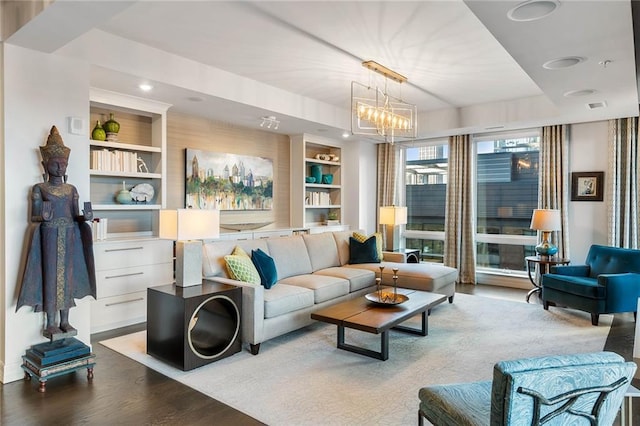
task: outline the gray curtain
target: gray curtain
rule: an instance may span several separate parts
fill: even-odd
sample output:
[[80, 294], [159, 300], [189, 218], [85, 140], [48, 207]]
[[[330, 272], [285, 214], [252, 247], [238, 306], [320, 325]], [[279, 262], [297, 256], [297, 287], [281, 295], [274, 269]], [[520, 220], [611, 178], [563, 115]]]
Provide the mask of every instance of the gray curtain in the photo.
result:
[[640, 245], [638, 227], [640, 222], [639, 217], [638, 201], [640, 200], [638, 166], [638, 117], [609, 120], [609, 165], [605, 179], [607, 183], [606, 192], [608, 220], [608, 244], [612, 246], [638, 249]]
[[449, 136], [449, 147], [448, 180], [446, 190], [444, 265], [458, 269], [458, 282], [476, 284], [476, 273], [475, 208], [473, 178], [474, 172], [474, 163], [473, 146], [469, 135]]
[[551, 234], [552, 243], [558, 247], [558, 257], [570, 258], [569, 250], [568, 219], [569, 179], [567, 125], [556, 125], [543, 127], [540, 146], [538, 208], [545, 209], [557, 209], [561, 211], [562, 229]]

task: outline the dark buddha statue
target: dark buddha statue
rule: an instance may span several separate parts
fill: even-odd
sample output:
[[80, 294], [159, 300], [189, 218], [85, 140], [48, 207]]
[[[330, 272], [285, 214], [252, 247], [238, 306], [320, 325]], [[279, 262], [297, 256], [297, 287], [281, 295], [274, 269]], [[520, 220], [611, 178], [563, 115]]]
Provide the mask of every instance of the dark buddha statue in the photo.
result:
[[[46, 145], [40, 147], [46, 182], [33, 185], [31, 192], [31, 218], [30, 241], [26, 263], [16, 310], [25, 305], [34, 307], [35, 312], [46, 312], [46, 324], [43, 335], [54, 340], [56, 336], [65, 337], [77, 334], [76, 330], [69, 322], [69, 310], [76, 305], [74, 299], [80, 299], [86, 296], [96, 297], [96, 283], [92, 245], [91, 226], [86, 222], [94, 219], [90, 203], [85, 203], [83, 214], [79, 211], [79, 196], [75, 186], [66, 183], [66, 170], [71, 149], [65, 146], [57, 128], [52, 126]], [[58, 311], [60, 318], [56, 323]]]

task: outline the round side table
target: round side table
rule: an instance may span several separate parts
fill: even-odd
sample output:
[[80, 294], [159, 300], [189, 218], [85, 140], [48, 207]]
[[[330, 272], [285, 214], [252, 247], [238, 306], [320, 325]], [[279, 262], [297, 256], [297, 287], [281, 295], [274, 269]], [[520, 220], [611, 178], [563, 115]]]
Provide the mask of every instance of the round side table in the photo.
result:
[[534, 287], [527, 293], [526, 300], [528, 304], [531, 295], [538, 293], [539, 296], [541, 292], [541, 286], [532, 275], [532, 269], [535, 271], [536, 264], [538, 268], [537, 278], [540, 280], [541, 276], [549, 272], [551, 266], [560, 265], [566, 265], [570, 263], [569, 259], [545, 256], [527, 256], [525, 259], [527, 267], [528, 276]]

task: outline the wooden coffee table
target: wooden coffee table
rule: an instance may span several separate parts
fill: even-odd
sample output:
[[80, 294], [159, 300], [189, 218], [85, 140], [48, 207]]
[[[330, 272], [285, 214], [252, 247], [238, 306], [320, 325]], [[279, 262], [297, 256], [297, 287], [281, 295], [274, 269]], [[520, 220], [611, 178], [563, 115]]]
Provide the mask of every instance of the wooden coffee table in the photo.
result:
[[[444, 301], [448, 296], [439, 294], [408, 289], [398, 288], [398, 293], [405, 295], [410, 299], [402, 304], [394, 305], [380, 305], [369, 301], [363, 296], [359, 297], [319, 310], [311, 314], [312, 319], [337, 325], [337, 347], [341, 349], [382, 360], [387, 360], [389, 356], [389, 330], [394, 329], [413, 334], [424, 336], [428, 335], [428, 311], [434, 306]], [[374, 334], [381, 334], [381, 348], [380, 352], [345, 343], [345, 327]], [[422, 313], [422, 324], [420, 329], [413, 328], [399, 325], [410, 318]]]

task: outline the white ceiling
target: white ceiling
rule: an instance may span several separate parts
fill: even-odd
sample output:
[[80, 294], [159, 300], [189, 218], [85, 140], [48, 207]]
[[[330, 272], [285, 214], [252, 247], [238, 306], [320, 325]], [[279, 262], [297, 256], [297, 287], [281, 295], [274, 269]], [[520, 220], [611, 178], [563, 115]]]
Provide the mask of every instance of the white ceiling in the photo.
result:
[[[372, 77], [360, 62], [373, 59], [407, 77], [409, 82], [389, 91], [418, 106], [420, 117], [419, 135], [424, 138], [466, 131], [588, 121], [638, 115], [638, 97], [630, 0], [561, 0], [560, 7], [549, 16], [532, 22], [515, 22], [506, 17], [509, 10], [521, 2], [505, 1], [313, 1], [143, 1], [115, 2], [58, 0], [6, 41], [19, 45], [90, 62], [92, 86], [155, 99], [175, 105], [171, 109], [257, 129], [262, 115], [274, 115], [282, 122], [277, 132], [291, 134], [304, 132], [336, 136], [349, 129], [350, 81], [369, 83]], [[546, 61], [567, 56], [579, 56], [586, 60], [568, 69], [550, 70], [541, 67]], [[154, 91], [144, 95], [136, 86], [144, 79], [154, 85]], [[592, 95], [567, 97], [566, 91], [593, 89]], [[606, 102], [607, 108], [588, 109], [587, 103]]]

